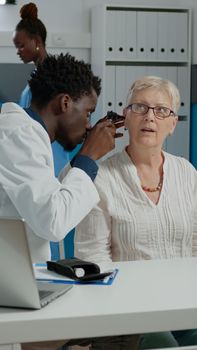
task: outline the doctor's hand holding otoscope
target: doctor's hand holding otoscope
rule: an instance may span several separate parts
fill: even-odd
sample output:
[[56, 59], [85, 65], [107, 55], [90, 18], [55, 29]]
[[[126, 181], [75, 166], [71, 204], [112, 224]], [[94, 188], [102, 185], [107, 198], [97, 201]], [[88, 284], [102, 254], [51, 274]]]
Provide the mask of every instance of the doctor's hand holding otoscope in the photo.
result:
[[115, 138], [123, 137], [123, 133], [117, 132], [120, 127], [124, 126], [124, 116], [121, 116], [116, 113], [110, 110], [105, 117], [101, 119], [92, 127], [87, 131], [86, 137], [82, 146], [78, 154], [89, 156], [91, 159], [96, 160], [102, 157], [109, 152], [115, 148]]

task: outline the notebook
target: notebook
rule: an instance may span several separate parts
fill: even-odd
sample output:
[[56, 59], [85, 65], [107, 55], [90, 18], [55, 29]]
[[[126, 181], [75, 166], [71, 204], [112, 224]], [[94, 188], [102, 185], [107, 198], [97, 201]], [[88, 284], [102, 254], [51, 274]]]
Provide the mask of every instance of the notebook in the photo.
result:
[[72, 285], [46, 283], [44, 282], [37, 282], [35, 278], [31, 259], [26, 230], [25, 220], [21, 219], [0, 218], [0, 306], [26, 308], [39, 309], [52, 301], [72, 288]]

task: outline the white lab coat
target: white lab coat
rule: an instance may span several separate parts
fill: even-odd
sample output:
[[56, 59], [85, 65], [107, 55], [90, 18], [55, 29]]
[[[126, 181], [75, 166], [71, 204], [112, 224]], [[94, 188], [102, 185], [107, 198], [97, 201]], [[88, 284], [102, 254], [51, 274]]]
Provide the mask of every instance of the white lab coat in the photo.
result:
[[78, 168], [70, 168], [65, 177], [63, 177], [61, 182], [55, 177], [54, 172], [53, 158], [49, 136], [44, 128], [36, 121], [29, 117], [27, 113], [15, 103], [7, 103], [2, 106], [2, 111], [0, 115], [0, 217], [20, 217], [24, 218], [28, 226], [28, 237], [33, 261], [45, 261], [50, 258], [50, 252], [49, 241], [58, 241], [63, 239], [66, 234], [82, 220], [99, 200], [97, 191], [90, 177], [82, 170]]

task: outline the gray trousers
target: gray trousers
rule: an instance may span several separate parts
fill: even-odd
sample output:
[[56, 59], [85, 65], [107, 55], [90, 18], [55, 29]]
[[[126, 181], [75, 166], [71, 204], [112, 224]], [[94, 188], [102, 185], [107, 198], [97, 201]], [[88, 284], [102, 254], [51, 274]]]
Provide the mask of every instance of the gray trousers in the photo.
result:
[[139, 340], [139, 336], [137, 335], [124, 335], [120, 336], [114, 336], [102, 337], [90, 339], [84, 339], [72, 340], [65, 344], [66, 346], [71, 345], [75, 345], [86, 346], [90, 344], [91, 344], [90, 349], [93, 350], [137, 350], [138, 348]]
[[90, 348], [92, 350], [138, 350], [139, 336], [137, 335], [123, 335], [121, 336], [114, 336], [104, 337], [85, 339], [79, 339], [55, 341], [41, 342], [26, 343], [22, 344], [22, 350], [59, 350], [62, 346], [64, 350], [69, 349], [69, 346], [75, 345], [84, 346], [91, 345]]

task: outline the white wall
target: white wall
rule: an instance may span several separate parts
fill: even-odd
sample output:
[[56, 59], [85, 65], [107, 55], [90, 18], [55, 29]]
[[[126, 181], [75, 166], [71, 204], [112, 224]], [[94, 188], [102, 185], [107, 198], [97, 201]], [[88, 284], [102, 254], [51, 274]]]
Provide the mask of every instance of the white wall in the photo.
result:
[[[90, 20], [90, 10], [92, 6], [105, 3], [111, 4], [156, 6], [183, 7], [191, 7], [193, 11], [193, 22], [192, 55], [192, 63], [197, 65], [197, 39], [195, 33], [197, 33], [197, 4], [196, 0], [110, 0], [107, 1], [103, 0], [32, 0], [37, 4], [39, 17], [47, 27], [48, 33], [48, 40], [47, 44], [48, 48], [48, 52], [54, 53], [56, 52], [67, 51], [79, 58], [82, 58], [86, 61], [90, 62], [91, 35]], [[31, 0], [17, 0], [17, 5], [12, 5], [0, 6], [0, 63], [5, 62], [10, 63], [19, 62], [12, 42], [12, 33], [16, 25], [20, 19], [19, 15], [19, 11], [22, 5], [27, 3]]]

